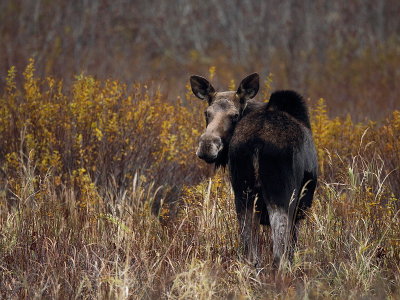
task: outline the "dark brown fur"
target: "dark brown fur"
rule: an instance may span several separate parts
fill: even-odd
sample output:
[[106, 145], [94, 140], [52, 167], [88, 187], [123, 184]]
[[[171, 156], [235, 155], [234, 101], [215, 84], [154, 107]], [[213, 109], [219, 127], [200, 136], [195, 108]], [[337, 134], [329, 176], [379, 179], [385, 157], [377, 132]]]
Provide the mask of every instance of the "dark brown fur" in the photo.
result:
[[269, 103], [263, 103], [252, 100], [258, 90], [258, 74], [252, 74], [244, 79], [236, 92], [217, 93], [205, 78], [191, 76], [192, 90], [199, 98], [208, 100], [209, 106], [206, 113], [207, 123], [206, 131], [201, 137], [197, 153], [200, 158], [218, 165], [228, 165], [235, 198], [236, 209], [240, 226], [241, 245], [246, 258], [257, 262], [257, 252], [259, 224], [270, 225], [272, 230], [274, 265], [278, 266], [283, 255], [287, 254], [290, 260], [293, 253], [293, 247], [297, 239], [298, 220], [302, 218], [304, 210], [310, 207], [317, 180], [317, 163], [316, 152], [311, 133], [310, 124], [306, 105], [301, 96], [292, 91], [279, 91], [272, 94]]

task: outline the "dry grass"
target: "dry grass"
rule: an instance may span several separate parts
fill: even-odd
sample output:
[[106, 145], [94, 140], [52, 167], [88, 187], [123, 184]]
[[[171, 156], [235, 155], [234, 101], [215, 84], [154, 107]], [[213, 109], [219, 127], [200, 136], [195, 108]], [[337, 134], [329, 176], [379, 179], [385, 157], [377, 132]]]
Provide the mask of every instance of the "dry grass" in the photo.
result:
[[[321, 299], [400, 298], [400, 249], [398, 175], [392, 166], [398, 166], [400, 113], [396, 112], [382, 124], [353, 124], [351, 120], [329, 119], [323, 101], [313, 111], [314, 136], [318, 145], [321, 174], [313, 206], [302, 225], [293, 264], [285, 266], [278, 275], [272, 271], [269, 232], [266, 228], [260, 241], [262, 268], [254, 268], [239, 258], [237, 225], [231, 188], [226, 174], [220, 170], [210, 179], [199, 180], [204, 169], [194, 157], [195, 134], [203, 125], [198, 111], [188, 105], [191, 98], [185, 95], [179, 104], [172, 104], [156, 93], [123, 92], [116, 95], [117, 83], [107, 85], [85, 77], [77, 79], [75, 94], [66, 92], [52, 93], [31, 75], [27, 70], [24, 90], [18, 89], [11, 78], [2, 100], [1, 144], [2, 164], [0, 202], [0, 296], [6, 299], [80, 298], [101, 299], [145, 299], [276, 298], [280, 299], [311, 298]], [[164, 187], [177, 180], [182, 193], [169, 201], [161, 202], [155, 214], [154, 203], [164, 198]], [[90, 122], [109, 112], [104, 121], [114, 120], [114, 124]], [[121, 160], [129, 165], [121, 172]], [[134, 142], [118, 140], [133, 136]], [[148, 149], [145, 157], [138, 149]], [[68, 137], [70, 144], [61, 139], [64, 135]], [[56, 106], [60, 101], [69, 108]], [[20, 108], [17, 115], [9, 112]], [[131, 122], [142, 126], [130, 127]]]
[[[263, 269], [256, 269], [240, 260], [237, 251], [238, 240], [232, 192], [229, 185], [222, 173], [185, 191], [178, 217], [174, 220], [160, 220], [151, 213], [151, 204], [157, 192], [155, 188], [146, 188], [136, 175], [131, 186], [122, 196], [109, 191], [109, 198], [102, 198], [92, 207], [84, 209], [78, 207], [75, 192], [70, 188], [64, 187], [61, 193], [57, 192], [50, 178], [44, 178], [39, 185], [40, 190], [32, 190], [33, 182], [32, 166], [27, 165], [21, 178], [24, 182], [14, 204], [7, 209], [3, 207], [0, 218], [1, 226], [1, 289], [3, 298], [115, 298], [120, 299], [137, 298], [203, 299], [232, 297], [237, 298], [334, 298], [391, 297], [396, 298], [400, 296], [399, 233], [398, 229], [399, 213], [392, 214], [386, 207], [366, 215], [362, 201], [366, 196], [358, 191], [359, 184], [351, 174], [341, 183], [322, 182], [319, 186], [314, 205], [302, 227], [293, 265], [286, 267], [281, 275], [275, 277], [271, 267], [269, 235], [266, 229], [261, 242]], [[44, 193], [41, 201], [35, 198], [36, 193]], [[357, 169], [352, 171], [359, 173], [367, 170]]]

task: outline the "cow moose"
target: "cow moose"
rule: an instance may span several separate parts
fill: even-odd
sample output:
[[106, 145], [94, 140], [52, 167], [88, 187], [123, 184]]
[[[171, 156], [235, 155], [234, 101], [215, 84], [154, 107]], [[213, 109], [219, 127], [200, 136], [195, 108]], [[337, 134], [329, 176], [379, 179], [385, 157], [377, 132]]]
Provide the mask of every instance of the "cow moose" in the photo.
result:
[[304, 217], [304, 211], [311, 206], [314, 192], [317, 182], [317, 158], [306, 103], [298, 93], [289, 90], [277, 91], [272, 94], [268, 103], [253, 100], [259, 89], [259, 75], [255, 73], [243, 79], [236, 91], [217, 92], [206, 78], [194, 75], [190, 77], [191, 88], [195, 96], [209, 103], [205, 112], [206, 130], [200, 137], [196, 153], [199, 158], [218, 167], [228, 166], [231, 182], [235, 197], [235, 204], [239, 225], [240, 243], [243, 255], [253, 263], [258, 264], [258, 244], [260, 224], [271, 226], [272, 235], [273, 266], [278, 267], [284, 256], [292, 260], [294, 246], [297, 241], [298, 221]]

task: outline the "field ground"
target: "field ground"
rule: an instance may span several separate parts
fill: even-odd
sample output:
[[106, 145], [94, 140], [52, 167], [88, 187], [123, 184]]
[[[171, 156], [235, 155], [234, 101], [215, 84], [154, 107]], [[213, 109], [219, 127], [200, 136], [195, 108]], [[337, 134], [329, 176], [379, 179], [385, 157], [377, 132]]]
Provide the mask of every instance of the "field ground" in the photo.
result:
[[[265, 229], [260, 243], [262, 262], [257, 269], [241, 259], [238, 253], [237, 225], [231, 188], [226, 173], [221, 170], [215, 173], [194, 157], [194, 151], [197, 139], [204, 125], [203, 116], [204, 104], [192, 97], [189, 92], [180, 96], [177, 101], [169, 99], [154, 87], [137, 84], [129, 88], [115, 81], [101, 81], [89, 76], [78, 76], [70, 88], [53, 78], [36, 78], [33, 60], [23, 73], [23, 80], [17, 84], [15, 68], [9, 70], [3, 94], [0, 99], [0, 160], [1, 164], [0, 217], [0, 296], [6, 299], [71, 299], [75, 298], [108, 299], [204, 299], [217, 298], [240, 299], [298, 299], [400, 299], [400, 189], [399, 185], [400, 145], [400, 111], [394, 111], [381, 122], [354, 123], [351, 118], [332, 118], [327, 115], [326, 101], [321, 99], [311, 107], [312, 126], [320, 163], [320, 179], [313, 205], [302, 225], [293, 265], [283, 265], [278, 275], [272, 271], [269, 232]], [[270, 86], [267, 80], [260, 97], [269, 98]]]

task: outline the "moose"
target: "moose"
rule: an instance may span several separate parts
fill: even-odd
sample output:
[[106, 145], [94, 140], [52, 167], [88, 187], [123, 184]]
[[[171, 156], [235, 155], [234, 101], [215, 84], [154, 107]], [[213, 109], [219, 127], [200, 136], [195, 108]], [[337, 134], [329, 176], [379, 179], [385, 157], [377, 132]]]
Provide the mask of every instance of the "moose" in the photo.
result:
[[209, 103], [205, 111], [206, 127], [205, 131], [200, 137], [196, 155], [203, 160], [218, 167], [228, 167], [231, 182], [235, 198], [235, 204], [239, 225], [240, 247], [245, 258], [257, 266], [259, 260], [258, 255], [259, 233], [260, 225], [270, 225], [272, 234], [273, 267], [279, 267], [283, 257], [291, 261], [298, 234], [298, 223], [304, 216], [304, 211], [311, 206], [317, 182], [317, 157], [312, 135], [307, 106], [301, 95], [291, 90], [274, 91], [267, 103], [253, 100], [259, 89], [259, 75], [255, 73], [243, 79], [236, 91], [217, 92], [207, 79], [194, 75], [190, 77], [191, 88], [195, 96]]

